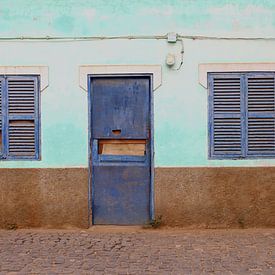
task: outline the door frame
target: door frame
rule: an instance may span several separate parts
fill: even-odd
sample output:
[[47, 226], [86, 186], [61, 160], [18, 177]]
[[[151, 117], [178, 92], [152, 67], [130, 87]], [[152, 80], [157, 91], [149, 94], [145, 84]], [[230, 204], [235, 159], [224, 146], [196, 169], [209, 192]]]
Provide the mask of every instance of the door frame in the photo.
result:
[[153, 73], [108, 73], [103, 74], [87, 74], [88, 99], [88, 167], [88, 221], [89, 227], [94, 225], [93, 220], [93, 216], [94, 194], [93, 192], [94, 188], [94, 183], [92, 179], [93, 175], [92, 170], [92, 121], [91, 117], [92, 113], [92, 89], [91, 80], [92, 78], [117, 77], [148, 77], [150, 80], [149, 102], [150, 132], [150, 169], [149, 204], [149, 216], [151, 221], [153, 220], [155, 215], [154, 202], [154, 109], [153, 86]]

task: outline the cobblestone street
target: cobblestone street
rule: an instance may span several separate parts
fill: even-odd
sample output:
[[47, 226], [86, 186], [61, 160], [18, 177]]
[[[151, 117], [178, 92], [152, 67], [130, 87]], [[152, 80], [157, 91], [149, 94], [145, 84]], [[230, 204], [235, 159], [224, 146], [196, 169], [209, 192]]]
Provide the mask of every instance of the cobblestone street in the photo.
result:
[[0, 274], [139, 274], [252, 274], [275, 274], [274, 258], [275, 236], [275, 230], [268, 229], [262, 230], [245, 229], [241, 230], [206, 230], [152, 229], [101, 227], [97, 227], [92, 229], [79, 231], [73, 230], [32, 230], [0, 231]]

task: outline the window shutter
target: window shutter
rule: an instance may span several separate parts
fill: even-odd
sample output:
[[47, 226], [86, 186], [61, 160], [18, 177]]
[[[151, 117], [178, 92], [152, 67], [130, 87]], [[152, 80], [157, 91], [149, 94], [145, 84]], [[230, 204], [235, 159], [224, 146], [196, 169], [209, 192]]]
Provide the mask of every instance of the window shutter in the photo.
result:
[[8, 134], [8, 157], [31, 158], [38, 157], [38, 114], [37, 110], [38, 104], [38, 85], [36, 77], [26, 76], [13, 77], [11, 76], [7, 78], [8, 110], [7, 114]]
[[275, 154], [275, 74], [273, 73], [257, 74], [253, 73], [247, 75], [246, 79], [247, 91], [248, 120], [247, 125], [248, 123], [248, 148], [247, 155], [257, 155], [266, 156]]
[[2, 156], [3, 152], [3, 127], [2, 129], [3, 121], [3, 99], [2, 101], [3, 95], [3, 91], [4, 81], [3, 81], [4, 79], [0, 77], [0, 156]]
[[242, 78], [240, 74], [232, 74], [230, 75], [211, 75], [209, 84], [210, 90], [209, 110], [210, 114], [210, 136], [211, 146], [210, 153], [211, 157], [219, 157], [226, 158], [239, 157], [243, 155], [242, 146], [242, 123], [243, 119], [242, 114], [242, 98], [241, 94], [242, 84]]

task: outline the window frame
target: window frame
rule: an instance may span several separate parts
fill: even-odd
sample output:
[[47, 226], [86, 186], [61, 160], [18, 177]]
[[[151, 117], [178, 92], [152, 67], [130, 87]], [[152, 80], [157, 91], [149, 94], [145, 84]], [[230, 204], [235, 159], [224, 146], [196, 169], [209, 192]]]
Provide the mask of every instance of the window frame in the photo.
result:
[[[0, 161], [13, 161], [17, 160], [19, 161], [24, 160], [37, 161], [41, 160], [41, 94], [41, 76], [36, 74], [1, 74], [0, 79], [3, 79], [4, 84], [2, 90], [2, 145], [0, 157]], [[32, 156], [22, 156], [8, 155], [8, 122], [9, 118], [8, 111], [8, 96], [7, 83], [7, 79], [18, 78], [18, 77], [28, 79], [34, 79], [35, 83], [35, 97], [34, 116], [35, 138], [35, 154]]]
[[[248, 154], [248, 115], [249, 112], [248, 107], [248, 97], [247, 78], [252, 76], [253, 77], [261, 75], [262, 76], [269, 76], [273, 73], [274, 77], [275, 82], [275, 71], [234, 71], [230, 72], [226, 71], [227, 72], [207, 72], [208, 92], [207, 99], [208, 103], [208, 160], [238, 160], [261, 159], [271, 159], [275, 158], [275, 151], [271, 153], [265, 154], [260, 153]], [[213, 133], [214, 135], [213, 122], [214, 122], [213, 115], [213, 86], [212, 88], [213, 79], [218, 76], [219, 77], [231, 78], [235, 76], [240, 77], [240, 104], [241, 134], [241, 149], [242, 153], [240, 156], [235, 154], [226, 154], [220, 155], [214, 154], [214, 140]], [[275, 93], [275, 83], [274, 85], [274, 95]], [[275, 120], [275, 110], [273, 116]]]

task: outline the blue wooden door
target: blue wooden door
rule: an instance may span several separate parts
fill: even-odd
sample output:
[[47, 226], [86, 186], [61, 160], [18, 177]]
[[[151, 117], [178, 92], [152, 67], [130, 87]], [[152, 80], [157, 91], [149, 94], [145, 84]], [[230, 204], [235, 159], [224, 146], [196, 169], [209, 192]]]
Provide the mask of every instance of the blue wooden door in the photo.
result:
[[151, 76], [92, 76], [89, 78], [91, 115], [91, 152], [92, 210], [93, 224], [116, 224], [120, 225], [143, 224], [149, 222], [152, 214], [152, 196], [151, 181], [152, 175], [151, 156]]

